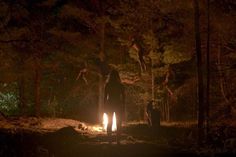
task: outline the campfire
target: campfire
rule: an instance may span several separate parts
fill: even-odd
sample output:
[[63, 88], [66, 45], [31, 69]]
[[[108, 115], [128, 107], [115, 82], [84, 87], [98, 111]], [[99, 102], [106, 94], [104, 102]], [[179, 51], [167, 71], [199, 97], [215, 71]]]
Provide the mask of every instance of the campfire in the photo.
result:
[[[111, 118], [109, 117], [108, 116], [105, 112], [103, 115], [103, 128], [106, 132], [108, 124], [109, 121], [108, 118]], [[112, 119], [112, 131], [116, 131], [117, 129], [116, 119], [116, 115], [114, 111]]]

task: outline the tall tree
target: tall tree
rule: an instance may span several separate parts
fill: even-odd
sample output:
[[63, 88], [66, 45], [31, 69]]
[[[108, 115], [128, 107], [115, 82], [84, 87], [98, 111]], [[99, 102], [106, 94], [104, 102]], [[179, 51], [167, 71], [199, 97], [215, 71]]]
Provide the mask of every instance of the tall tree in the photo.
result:
[[198, 141], [200, 144], [203, 140], [204, 136], [204, 112], [204, 96], [203, 75], [202, 56], [201, 48], [200, 29], [200, 22], [199, 17], [200, 19], [199, 6], [199, 2], [198, 0], [194, 0], [194, 13], [195, 37], [196, 54], [197, 58], [197, 65], [198, 83]]
[[206, 78], [207, 76], [206, 85], [206, 125], [207, 137], [209, 134], [209, 126], [210, 110], [210, 0], [207, 0], [207, 10], [206, 8], [207, 16], [207, 48], [206, 53], [207, 51], [206, 60], [207, 73]]
[[99, 13], [102, 19], [100, 25], [100, 45], [100, 51], [99, 53], [100, 65], [101, 63], [100, 68], [99, 83], [99, 89], [98, 98], [99, 96], [98, 105], [98, 112], [99, 120], [102, 121], [102, 117], [103, 113], [102, 114], [103, 109], [104, 99], [104, 69], [101, 68], [105, 67], [102, 65], [106, 64], [105, 56], [105, 37], [106, 31], [105, 33], [106, 26], [106, 22], [104, 18], [105, 18], [104, 11], [105, 13], [104, 2], [102, 1], [97, 1], [99, 8], [98, 6]]
[[27, 102], [26, 97], [26, 83], [25, 68], [24, 55], [22, 54], [20, 55], [19, 56], [18, 63], [19, 63], [18, 65], [19, 69], [19, 73], [20, 73], [18, 77], [18, 81], [19, 97], [19, 106], [21, 113], [21, 114], [25, 114], [26, 110], [26, 106]]

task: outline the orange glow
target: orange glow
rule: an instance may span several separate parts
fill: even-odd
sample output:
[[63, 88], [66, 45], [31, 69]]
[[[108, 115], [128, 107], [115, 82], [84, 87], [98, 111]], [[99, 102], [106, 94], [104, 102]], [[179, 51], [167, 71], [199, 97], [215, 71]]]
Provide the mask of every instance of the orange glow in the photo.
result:
[[[103, 115], [103, 130], [107, 131], [105, 130], [107, 130], [108, 122], [109, 121], [108, 118], [109, 118], [107, 114], [105, 112]], [[116, 131], [117, 129], [116, 119], [116, 115], [114, 111], [112, 119], [112, 131]]]
[[103, 128], [106, 132], [107, 128], [108, 122], [108, 117], [106, 113], [104, 113], [103, 116]]
[[114, 111], [113, 115], [112, 126], [112, 131], [116, 131], [117, 129], [116, 119], [116, 115]]

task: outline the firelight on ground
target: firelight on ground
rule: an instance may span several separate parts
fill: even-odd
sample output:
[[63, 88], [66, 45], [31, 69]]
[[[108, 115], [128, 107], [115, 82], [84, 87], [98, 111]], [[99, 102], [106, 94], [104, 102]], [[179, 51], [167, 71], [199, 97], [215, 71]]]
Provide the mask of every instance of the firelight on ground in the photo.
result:
[[[105, 112], [103, 115], [103, 128], [106, 132], [107, 129], [108, 123], [109, 122], [108, 118], [109, 118], [107, 114]], [[117, 129], [116, 119], [116, 115], [114, 111], [112, 119], [112, 131], [116, 131]]]

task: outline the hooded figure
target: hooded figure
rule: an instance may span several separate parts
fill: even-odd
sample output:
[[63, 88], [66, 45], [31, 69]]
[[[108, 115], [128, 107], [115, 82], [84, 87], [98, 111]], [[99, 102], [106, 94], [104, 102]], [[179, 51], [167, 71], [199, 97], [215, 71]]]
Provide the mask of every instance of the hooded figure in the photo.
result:
[[121, 82], [120, 77], [118, 71], [114, 70], [113, 69], [110, 73], [108, 81], [105, 86], [104, 102], [105, 104], [104, 109], [108, 116], [108, 121], [107, 132], [108, 136], [111, 136], [112, 130], [112, 117], [114, 112], [116, 113], [117, 127], [117, 143], [119, 143], [120, 134], [121, 132], [121, 128], [122, 116], [124, 112], [124, 102], [125, 100], [124, 87]]

